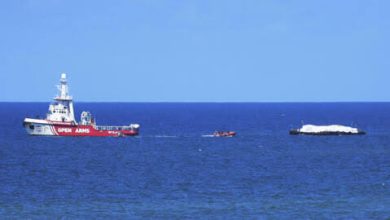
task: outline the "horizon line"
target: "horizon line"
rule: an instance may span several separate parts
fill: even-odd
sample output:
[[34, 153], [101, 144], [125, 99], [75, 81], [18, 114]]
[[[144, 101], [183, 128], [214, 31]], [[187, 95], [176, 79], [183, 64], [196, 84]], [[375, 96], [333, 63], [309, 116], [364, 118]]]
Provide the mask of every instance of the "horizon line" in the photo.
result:
[[[252, 104], [261, 103], [268, 104], [268, 103], [272, 104], [273, 103], [277, 104], [290, 103], [295, 103], [299, 104], [300, 103], [333, 103], [390, 103], [390, 101], [77, 101], [77, 103], [135, 103], [146, 104], [151, 103], [149, 104], [157, 103], [155, 104], [162, 103], [170, 104], [169, 103], [175, 104], [186, 103], [213, 104], [213, 103], [217, 104], [219, 103], [221, 104], [225, 103], [238, 104], [243, 104], [248, 103], [246, 104], [254, 103]], [[53, 101], [0, 101], [0, 103], [50, 103]]]

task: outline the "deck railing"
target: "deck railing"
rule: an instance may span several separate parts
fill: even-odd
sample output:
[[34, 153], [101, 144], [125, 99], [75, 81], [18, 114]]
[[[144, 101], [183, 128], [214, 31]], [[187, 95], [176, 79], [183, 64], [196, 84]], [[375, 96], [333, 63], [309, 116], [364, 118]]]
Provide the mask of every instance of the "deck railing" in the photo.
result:
[[126, 130], [132, 130], [132, 127], [130, 126], [96, 126], [94, 127], [98, 130], [119, 130], [117, 131]]

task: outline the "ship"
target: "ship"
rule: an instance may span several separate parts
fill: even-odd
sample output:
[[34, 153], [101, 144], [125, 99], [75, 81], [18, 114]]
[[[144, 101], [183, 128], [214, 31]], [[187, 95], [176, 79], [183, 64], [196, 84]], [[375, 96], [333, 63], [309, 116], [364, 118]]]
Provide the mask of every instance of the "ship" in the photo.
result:
[[77, 122], [75, 118], [73, 102], [73, 97], [69, 95], [69, 91], [67, 77], [66, 73], [61, 73], [60, 83], [57, 87], [59, 91], [58, 95], [54, 99], [54, 100], [49, 106], [48, 112], [45, 119], [35, 118], [24, 118], [23, 125], [29, 135], [46, 136], [85, 136], [116, 137], [135, 136], [139, 134], [139, 124], [133, 124], [121, 126], [101, 126], [96, 125], [96, 121], [90, 112], [84, 111], [81, 113], [80, 122]]
[[290, 135], [342, 135], [363, 135], [367, 133], [357, 128], [356, 128], [340, 125], [321, 125], [323, 126], [317, 125], [312, 125], [308, 124], [310, 125], [303, 125], [301, 128], [295, 129], [290, 130]]

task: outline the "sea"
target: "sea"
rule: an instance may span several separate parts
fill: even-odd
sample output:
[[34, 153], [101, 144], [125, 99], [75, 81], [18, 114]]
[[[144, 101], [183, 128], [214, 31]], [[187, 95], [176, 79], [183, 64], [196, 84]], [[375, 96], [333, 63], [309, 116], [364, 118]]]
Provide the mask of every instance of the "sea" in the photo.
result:
[[[0, 219], [7, 219], [390, 219], [390, 103], [75, 103], [77, 119], [83, 110], [91, 112], [99, 125], [124, 125], [137, 122], [142, 126], [138, 137], [53, 137], [29, 136], [21, 125], [25, 117], [43, 117], [50, 103], [2, 103], [0, 105]], [[289, 136], [289, 129], [298, 128], [303, 124], [339, 124], [356, 127], [365, 131], [367, 135], [355, 136]], [[210, 136], [215, 131], [236, 131], [238, 136], [230, 138], [219, 138]]]

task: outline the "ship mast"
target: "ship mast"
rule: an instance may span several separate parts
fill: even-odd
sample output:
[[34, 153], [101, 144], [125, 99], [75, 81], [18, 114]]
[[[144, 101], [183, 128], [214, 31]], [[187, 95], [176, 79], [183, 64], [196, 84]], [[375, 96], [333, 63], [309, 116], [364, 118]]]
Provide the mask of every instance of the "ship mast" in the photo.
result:
[[65, 105], [65, 107], [67, 103], [69, 110], [69, 119], [74, 122], [75, 122], [74, 111], [73, 102], [72, 98], [69, 94], [69, 90], [67, 82], [66, 73], [62, 73], [61, 75], [60, 84], [58, 87], [60, 91], [60, 94], [54, 99], [57, 101], [63, 102]]
[[67, 73], [62, 73], [61, 76], [60, 82], [61, 84], [57, 86], [60, 92], [59, 96], [56, 97], [56, 100], [72, 100], [72, 98], [73, 97], [69, 96], [69, 91], [67, 83], [66, 74]]
[[49, 109], [49, 113], [47, 117], [47, 119], [55, 121], [70, 122], [76, 123], [76, 121], [74, 115], [74, 110], [72, 96], [69, 95], [69, 90], [67, 82], [67, 78], [65, 73], [61, 73], [60, 85], [57, 85], [58, 91], [59, 89], [59, 94], [54, 98], [55, 102], [55, 103], [50, 105]]

